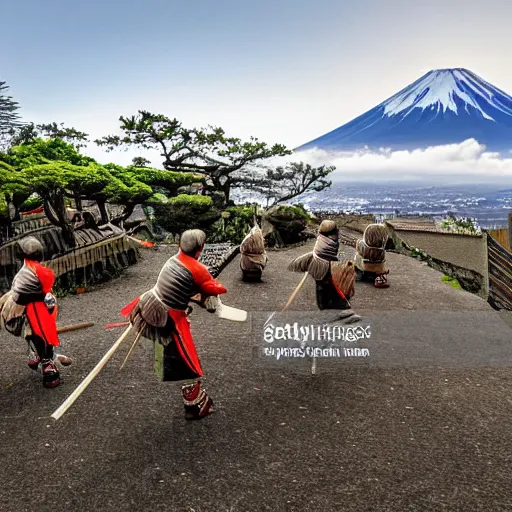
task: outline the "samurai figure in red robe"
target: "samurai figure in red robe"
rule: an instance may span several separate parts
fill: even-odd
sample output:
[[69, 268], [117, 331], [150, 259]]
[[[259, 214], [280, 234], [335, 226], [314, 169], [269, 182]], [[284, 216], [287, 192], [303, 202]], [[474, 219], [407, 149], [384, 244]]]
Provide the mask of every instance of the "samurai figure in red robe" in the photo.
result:
[[186, 230], [180, 237], [179, 252], [166, 262], [159, 275], [155, 286], [136, 299], [122, 310], [121, 314], [129, 317], [131, 325], [146, 338], [163, 345], [171, 352], [170, 365], [170, 381], [185, 381], [182, 388], [186, 419], [200, 419], [213, 412], [213, 402], [203, 387], [201, 379], [203, 372], [191, 333], [188, 315], [191, 310], [189, 303], [193, 298], [198, 297], [197, 303], [212, 313], [215, 309], [210, 298], [227, 293], [226, 288], [214, 279], [205, 266], [198, 260], [204, 248], [206, 236], [202, 230]]
[[29, 349], [34, 349], [28, 363], [29, 367], [36, 371], [41, 364], [43, 377], [43, 387], [54, 388], [60, 384], [60, 374], [55, 363], [57, 362], [65, 366], [71, 365], [72, 359], [63, 355], [56, 354], [55, 348], [60, 346], [56, 322], [58, 309], [55, 298], [51, 293], [55, 278], [54, 272], [40, 263], [43, 259], [43, 247], [40, 241], [34, 237], [30, 236], [19, 241], [19, 246], [25, 263], [13, 280], [11, 290], [0, 299], [1, 319], [2, 326], [9, 332], [16, 336], [24, 336], [29, 345]]

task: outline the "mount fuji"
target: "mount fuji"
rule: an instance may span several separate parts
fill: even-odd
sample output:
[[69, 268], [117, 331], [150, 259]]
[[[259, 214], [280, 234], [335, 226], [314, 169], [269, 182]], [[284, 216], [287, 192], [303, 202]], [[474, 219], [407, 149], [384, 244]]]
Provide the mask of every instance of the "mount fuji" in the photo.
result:
[[299, 151], [316, 148], [329, 151], [338, 150], [347, 151], [365, 148], [376, 149], [384, 147], [399, 150], [410, 150], [462, 142], [472, 138], [485, 145], [487, 150], [502, 152], [512, 149], [512, 97], [467, 69], [461, 68], [432, 70], [377, 106], [346, 124], [295, 149]]

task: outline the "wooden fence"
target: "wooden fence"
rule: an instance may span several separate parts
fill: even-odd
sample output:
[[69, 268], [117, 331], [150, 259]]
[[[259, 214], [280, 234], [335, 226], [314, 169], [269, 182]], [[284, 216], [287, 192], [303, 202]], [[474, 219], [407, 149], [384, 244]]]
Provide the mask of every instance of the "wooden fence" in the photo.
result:
[[498, 242], [501, 246], [510, 251], [511, 249], [509, 237], [509, 230], [506, 228], [490, 230], [489, 229], [488, 233], [492, 238]]
[[488, 260], [489, 285], [488, 302], [494, 309], [503, 310], [501, 309], [512, 311], [512, 252], [504, 247], [491, 236], [487, 236]]

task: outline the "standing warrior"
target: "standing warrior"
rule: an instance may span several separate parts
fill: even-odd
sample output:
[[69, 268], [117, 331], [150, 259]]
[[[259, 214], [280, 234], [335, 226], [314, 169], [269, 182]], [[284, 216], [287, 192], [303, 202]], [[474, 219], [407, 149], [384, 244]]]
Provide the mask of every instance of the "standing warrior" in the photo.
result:
[[258, 225], [255, 225], [241, 243], [240, 248], [241, 256], [240, 267], [242, 271], [244, 281], [254, 281], [261, 280], [262, 273], [267, 263], [267, 254], [265, 248], [264, 238], [261, 230]]
[[288, 269], [295, 272], [307, 272], [316, 280], [316, 293], [317, 305], [320, 310], [330, 309], [337, 310], [343, 310], [352, 309], [349, 301], [355, 292], [355, 277], [353, 265], [351, 261], [340, 262], [338, 258], [339, 244], [339, 231], [334, 221], [325, 220], [320, 224], [319, 233], [313, 251], [295, 259], [290, 264]]
[[385, 266], [385, 249], [388, 239], [388, 232], [386, 228], [383, 224], [369, 224], [366, 228], [363, 234], [363, 238], [356, 241], [356, 252], [354, 260], [355, 267], [358, 280], [367, 281], [374, 281], [375, 287], [382, 288], [389, 287], [386, 275], [390, 273]]
[[67, 356], [55, 354], [55, 348], [60, 345], [56, 322], [58, 309], [55, 298], [51, 293], [55, 278], [54, 272], [40, 263], [43, 259], [43, 246], [35, 237], [29, 236], [18, 242], [25, 263], [13, 280], [11, 290], [0, 299], [1, 321], [4, 328], [12, 334], [19, 337], [24, 336], [29, 345], [29, 350], [34, 349], [28, 363], [30, 369], [37, 370], [41, 363], [43, 378], [43, 386], [49, 388], [57, 387], [60, 383], [60, 375], [55, 363], [58, 362], [64, 366], [70, 365], [73, 361]]
[[215, 310], [209, 297], [214, 297], [227, 292], [226, 288], [213, 278], [206, 267], [198, 261], [205, 244], [206, 236], [203, 231], [195, 229], [185, 231], [180, 238], [179, 252], [166, 262], [159, 275], [155, 286], [128, 305], [120, 312], [124, 316], [128, 316], [135, 330], [142, 333], [145, 338], [161, 343], [171, 351], [170, 381], [186, 381], [182, 387], [186, 419], [201, 419], [213, 411], [213, 402], [202, 385], [201, 379], [203, 372], [191, 333], [188, 315], [191, 311], [189, 303], [194, 296], [200, 295], [199, 305], [211, 312]]

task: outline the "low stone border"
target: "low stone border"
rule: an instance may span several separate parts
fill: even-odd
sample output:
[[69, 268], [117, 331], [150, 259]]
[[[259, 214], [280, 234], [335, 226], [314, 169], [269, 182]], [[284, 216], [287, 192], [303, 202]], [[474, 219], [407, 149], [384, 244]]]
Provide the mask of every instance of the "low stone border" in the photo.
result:
[[235, 257], [240, 251], [240, 246], [229, 243], [221, 243], [217, 244], [207, 244], [204, 249], [199, 260], [203, 264], [208, 268], [213, 277], [217, 277]]

